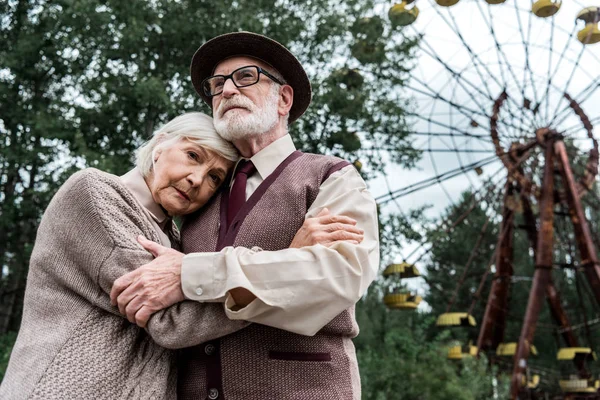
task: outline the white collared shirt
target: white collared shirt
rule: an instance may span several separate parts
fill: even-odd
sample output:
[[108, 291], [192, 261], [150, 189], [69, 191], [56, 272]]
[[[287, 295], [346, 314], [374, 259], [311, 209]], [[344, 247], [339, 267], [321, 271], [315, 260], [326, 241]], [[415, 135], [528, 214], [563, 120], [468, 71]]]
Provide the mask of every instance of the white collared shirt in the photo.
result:
[[[357, 245], [342, 241], [329, 247], [318, 245], [274, 251], [265, 251], [240, 247], [227, 247], [219, 252], [193, 253], [186, 255], [183, 260], [181, 280], [183, 292], [188, 299], [199, 301], [224, 301], [225, 312], [230, 319], [251, 321], [305, 335], [313, 335], [340, 313], [357, 302], [375, 278], [379, 267], [379, 248], [376, 204], [360, 175], [352, 165], [335, 172], [323, 182], [316, 198], [306, 214], [306, 218], [314, 217], [326, 206], [332, 215], [345, 215], [355, 219], [358, 227], [364, 229], [364, 241]], [[251, 158], [258, 171], [247, 179], [246, 198], [295, 150], [291, 137], [287, 135], [269, 145]], [[257, 298], [246, 307], [236, 310], [235, 303], [227, 291], [241, 286], [253, 293]]]
[[285, 135], [272, 143], [249, 159], [240, 159], [236, 164], [231, 178], [230, 187], [233, 187], [235, 172], [240, 161], [245, 160], [250, 160], [254, 165], [257, 172], [248, 177], [246, 187], [246, 200], [250, 197], [262, 182], [290, 155], [296, 150], [295, 146], [290, 135]]

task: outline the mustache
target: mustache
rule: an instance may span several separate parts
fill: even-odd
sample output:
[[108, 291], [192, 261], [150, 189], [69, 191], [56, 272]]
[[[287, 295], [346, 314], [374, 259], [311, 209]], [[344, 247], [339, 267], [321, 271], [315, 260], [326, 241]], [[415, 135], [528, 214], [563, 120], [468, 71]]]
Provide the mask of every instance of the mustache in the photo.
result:
[[239, 107], [247, 109], [254, 112], [254, 104], [248, 99], [239, 96], [235, 96], [228, 99], [224, 99], [219, 105], [217, 109], [217, 115], [221, 118], [227, 110], [235, 107]]

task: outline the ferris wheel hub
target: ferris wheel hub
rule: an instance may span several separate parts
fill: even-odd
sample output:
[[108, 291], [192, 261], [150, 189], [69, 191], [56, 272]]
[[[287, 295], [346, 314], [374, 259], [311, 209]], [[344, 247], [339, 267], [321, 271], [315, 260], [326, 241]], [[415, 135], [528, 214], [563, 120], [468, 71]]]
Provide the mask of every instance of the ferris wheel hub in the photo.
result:
[[536, 137], [538, 144], [544, 147], [546, 143], [550, 140], [562, 139], [561, 138], [563, 137], [557, 131], [548, 127], [544, 127], [542, 128], [538, 128], [536, 131]]

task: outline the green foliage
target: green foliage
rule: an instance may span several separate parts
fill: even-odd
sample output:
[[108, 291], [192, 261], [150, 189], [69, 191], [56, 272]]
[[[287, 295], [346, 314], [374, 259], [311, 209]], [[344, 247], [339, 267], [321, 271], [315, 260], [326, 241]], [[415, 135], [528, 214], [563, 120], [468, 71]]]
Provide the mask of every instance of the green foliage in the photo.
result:
[[379, 236], [380, 240], [380, 250], [383, 263], [387, 265], [395, 259], [399, 254], [399, 250], [412, 243], [422, 243], [426, 236], [423, 228], [430, 222], [424, 216], [424, 212], [430, 207], [426, 206], [422, 207], [414, 209], [407, 213], [401, 214], [396, 214], [392, 213], [384, 215], [380, 215], [380, 232]]
[[[28, 261], [40, 218], [51, 197], [66, 177], [82, 167], [94, 167], [117, 174], [126, 172], [132, 164], [134, 150], [162, 123], [189, 110], [211, 111], [195, 93], [189, 80], [189, 66], [192, 55], [203, 42], [222, 33], [244, 30], [265, 34], [288, 46], [306, 66], [314, 89], [313, 104], [302, 119], [290, 127], [298, 148], [307, 151], [334, 154], [352, 161], [361, 160], [363, 176], [369, 177], [384, 165], [373, 149], [384, 145], [399, 152], [392, 157], [396, 163], [411, 167], [419, 156], [408, 137], [405, 116], [410, 104], [402, 92], [402, 84], [407, 79], [417, 42], [393, 31], [387, 19], [370, 15], [382, 0], [314, 0], [242, 0], [227, 2], [152, 0], [123, 1], [119, 0], [9, 0], [0, 3], [0, 197], [0, 310], [0, 333], [18, 330]], [[377, 63], [352, 56], [353, 45], [365, 40], [381, 44]], [[378, 21], [376, 30], [359, 22], [367, 19]]]
[[505, 399], [506, 381], [494, 379], [495, 371], [490, 371], [485, 357], [457, 362], [446, 359], [449, 332], [440, 332], [431, 329], [436, 317], [426, 312], [388, 310], [383, 306], [381, 297], [384, 289], [381, 284], [375, 284], [364, 299], [357, 305], [357, 318], [362, 331], [355, 341], [361, 374], [363, 399], [372, 400], [390, 400], [394, 399], [411, 400], [472, 400], [486, 400], [492, 398], [494, 393]]
[[[452, 298], [456, 295], [456, 299], [450, 308], [449, 312], [466, 312], [474, 301], [473, 313], [479, 326], [452, 332], [452, 337], [464, 345], [469, 340], [476, 342], [493, 280], [495, 269], [494, 251], [497, 245], [501, 222], [502, 204], [474, 203], [470, 193], [465, 193], [457, 205], [448, 208], [440, 219], [447, 221], [441, 228], [431, 229], [427, 235], [429, 243], [434, 243], [430, 256], [419, 266], [425, 274], [429, 290], [425, 298], [435, 316], [445, 312]], [[524, 229], [525, 224], [519, 198], [516, 194], [510, 202], [515, 208], [512, 261], [513, 277], [510, 282], [507, 308], [508, 314], [506, 325], [502, 327], [492, 321], [495, 330], [504, 331], [503, 342], [517, 342], [521, 332], [534, 270], [534, 259], [530, 241]], [[558, 268], [553, 271], [553, 281], [571, 324], [584, 326], [586, 319], [598, 318], [594, 308], [594, 300], [581, 272]], [[541, 387], [552, 391], [556, 389], [560, 368], [556, 361], [556, 353], [560, 347], [567, 345], [554, 328], [557, 324], [553, 320], [548, 307], [544, 305], [538, 321], [534, 343], [540, 355], [529, 359], [530, 367], [544, 371], [554, 371], [542, 377]], [[578, 265], [579, 261], [572, 224], [564, 206], [556, 205], [555, 223], [554, 265]], [[597, 229], [598, 214], [597, 189], [583, 198], [592, 231]], [[577, 329], [573, 332], [581, 346], [594, 346], [594, 332], [583, 329]], [[510, 374], [513, 366], [511, 359], [494, 358], [502, 373]], [[466, 268], [468, 259], [473, 253], [474, 258], [459, 289], [458, 283]], [[469, 214], [447, 234], [446, 229], [461, 216]], [[481, 284], [483, 289], [479, 300], [474, 296]], [[493, 216], [484, 232], [483, 228], [488, 215]], [[482, 237], [481, 244], [478, 251], [474, 251], [476, 242]], [[580, 159], [575, 159], [575, 170], [579, 169]], [[487, 355], [494, 357], [494, 348]], [[492, 271], [486, 276], [489, 264]]]
[[0, 336], [0, 383], [3, 378], [7, 368], [10, 356], [17, 334], [14, 332], [10, 332]]

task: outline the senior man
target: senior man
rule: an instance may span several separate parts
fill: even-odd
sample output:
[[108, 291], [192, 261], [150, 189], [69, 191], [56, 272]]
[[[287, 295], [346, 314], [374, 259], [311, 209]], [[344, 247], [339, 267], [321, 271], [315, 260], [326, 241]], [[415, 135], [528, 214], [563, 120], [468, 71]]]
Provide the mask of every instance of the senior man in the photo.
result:
[[[218, 195], [201, 211], [185, 221], [182, 231], [183, 254], [146, 241], [142, 244], [157, 257], [153, 261], [115, 282], [112, 297], [129, 318], [143, 325], [151, 314], [185, 298], [201, 302], [224, 301], [223, 311], [229, 319], [254, 322], [243, 329], [203, 345], [182, 350], [178, 364], [178, 397], [185, 399], [360, 399], [360, 384], [355, 351], [351, 339], [359, 333], [353, 308], [376, 275], [379, 259], [376, 205], [359, 174], [351, 164], [335, 157], [303, 153], [296, 150], [288, 132], [288, 125], [300, 117], [310, 104], [311, 88], [306, 73], [298, 60], [278, 42], [254, 33], [240, 32], [218, 36], [200, 47], [192, 59], [191, 76], [195, 89], [212, 108], [216, 131], [225, 138], [232, 141], [243, 157], [237, 164], [229, 187]], [[340, 241], [330, 246], [315, 245], [301, 248], [288, 248], [306, 218], [326, 215], [327, 211], [353, 218], [364, 232], [363, 242]]]

